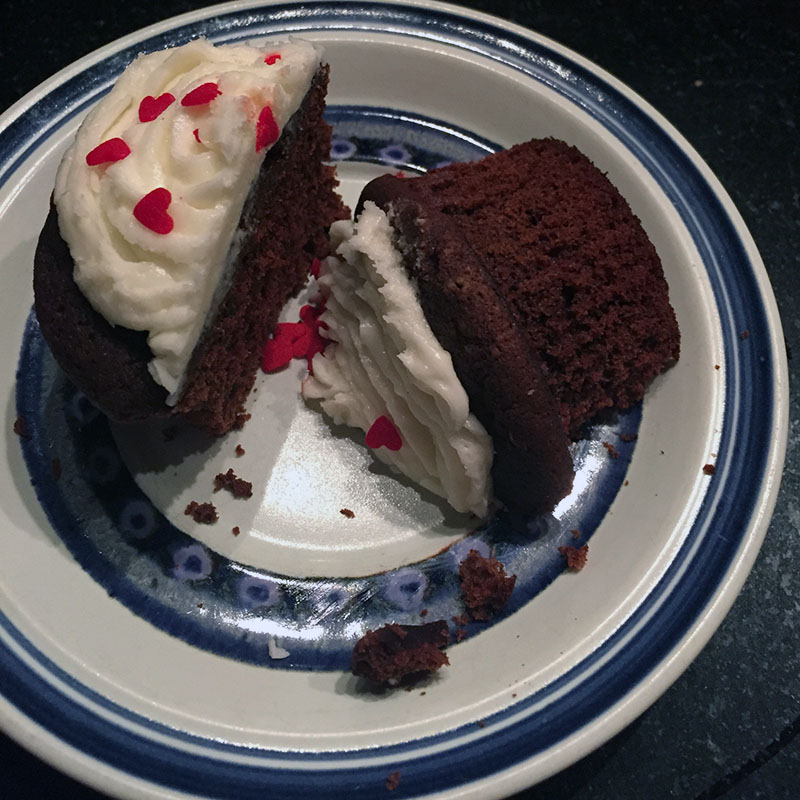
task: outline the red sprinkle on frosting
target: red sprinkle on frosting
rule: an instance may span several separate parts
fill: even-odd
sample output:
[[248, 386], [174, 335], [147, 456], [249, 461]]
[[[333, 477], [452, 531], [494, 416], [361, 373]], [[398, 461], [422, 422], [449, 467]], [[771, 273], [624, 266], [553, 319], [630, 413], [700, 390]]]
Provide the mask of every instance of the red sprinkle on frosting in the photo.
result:
[[157, 234], [167, 234], [171, 232], [174, 226], [174, 222], [172, 218], [167, 212], [172, 199], [171, 194], [166, 188], [159, 187], [146, 194], [136, 205], [133, 210], [134, 217], [143, 225]]
[[366, 436], [366, 445], [372, 449], [376, 449], [383, 446], [392, 451], [396, 451], [400, 449], [402, 445], [402, 441], [400, 435], [395, 426], [389, 418], [385, 416], [380, 416], [372, 424]]
[[130, 154], [130, 149], [123, 139], [117, 137], [104, 141], [88, 153], [86, 157], [86, 161], [87, 165], [92, 166], [120, 161]]
[[318, 258], [314, 258], [311, 263], [309, 270], [311, 276], [315, 278], [319, 278], [320, 274], [321, 263]]
[[268, 65], [273, 65], [277, 61], [281, 59], [281, 55], [278, 53], [272, 53], [265, 56], [264, 62]]
[[218, 96], [221, 92], [217, 84], [213, 82], [207, 82], [197, 87], [186, 94], [181, 101], [181, 106], [188, 107], [208, 104]]
[[261, 111], [259, 115], [256, 127], [256, 152], [259, 152], [263, 148], [271, 146], [279, 137], [279, 130], [270, 106], [265, 106]]
[[321, 336], [320, 329], [329, 327], [323, 322], [319, 318], [325, 310], [325, 306], [324, 301], [316, 305], [304, 305], [299, 312], [302, 322], [308, 327], [309, 333], [305, 355], [307, 359], [308, 371], [313, 376], [313, 368], [312, 364], [314, 355], [324, 351], [325, 347], [329, 344], [329, 340]]
[[138, 113], [140, 122], [144, 123], [152, 121], [159, 117], [175, 100], [175, 96], [167, 91], [156, 98], [152, 96], [147, 96], [142, 99], [139, 106]]
[[199, 128], [194, 128], [193, 133], [194, 137], [199, 144], [202, 144], [199, 134]]

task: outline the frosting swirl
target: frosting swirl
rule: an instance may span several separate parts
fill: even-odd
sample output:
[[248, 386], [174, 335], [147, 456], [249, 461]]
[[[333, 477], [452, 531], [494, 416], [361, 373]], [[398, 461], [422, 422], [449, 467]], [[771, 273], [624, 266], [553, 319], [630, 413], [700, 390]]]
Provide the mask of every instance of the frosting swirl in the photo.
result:
[[96, 310], [112, 324], [147, 332], [153, 358], [148, 367], [154, 379], [171, 393], [168, 402], [174, 405], [181, 391], [183, 377], [228, 264], [236, 251], [238, 222], [265, 155], [302, 102], [320, 62], [320, 52], [310, 43], [294, 41], [261, 49], [246, 45], [215, 46], [202, 38], [186, 45], [136, 57], [106, 96], [87, 116], [59, 166], [54, 193], [60, 228], [75, 264], [74, 280]]
[[402, 265], [402, 256], [393, 244], [392, 229], [386, 214], [368, 201], [355, 224], [348, 221], [335, 222], [330, 231], [335, 254], [322, 265], [318, 284], [326, 300], [322, 332], [334, 342], [312, 360], [313, 373], [303, 383], [304, 398], [321, 400], [322, 409], [338, 424], [344, 424], [370, 431], [377, 420], [386, 417], [399, 434], [401, 446], [395, 450], [382, 446], [374, 449], [375, 455], [427, 489], [445, 498], [456, 510], [485, 516], [491, 491], [490, 472], [493, 453], [491, 438], [469, 409], [468, 396], [457, 377], [449, 354], [442, 348], [425, 319], [414, 288]]

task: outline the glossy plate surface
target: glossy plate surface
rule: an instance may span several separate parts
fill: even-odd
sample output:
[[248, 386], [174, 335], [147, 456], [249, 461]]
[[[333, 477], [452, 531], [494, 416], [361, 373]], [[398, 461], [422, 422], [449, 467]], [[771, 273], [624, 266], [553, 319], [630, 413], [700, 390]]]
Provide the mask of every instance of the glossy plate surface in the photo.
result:
[[[58, 74], [4, 115], [0, 129], [0, 238], [2, 325], [20, 350], [4, 352], [8, 468], [1, 485], [3, 524], [0, 535], [0, 723], [41, 756], [95, 786], [121, 796], [259, 797], [267, 786], [275, 796], [374, 796], [399, 771], [398, 796], [502, 796], [551, 774], [600, 744], [647, 707], [691, 661], [731, 605], [756, 555], [777, 493], [786, 435], [786, 371], [779, 320], [762, 264], [736, 210], [708, 169], [670, 126], [629, 90], [580, 57], [526, 30], [444, 5], [329, 3], [258, 5], [244, 3], [195, 12], [116, 42]], [[344, 199], [352, 205], [365, 180], [388, 169], [415, 173], [445, 161], [473, 158], [534, 136], [555, 136], [576, 145], [610, 176], [642, 221], [662, 259], [684, 341], [680, 363], [654, 383], [643, 405], [592, 431], [573, 451], [578, 472], [575, 490], [546, 520], [502, 518], [483, 529], [375, 466], [358, 437], [330, 428], [297, 398], [300, 366], [260, 378], [244, 431], [212, 443], [182, 429], [112, 427], [59, 375], [31, 315], [30, 264], [60, 155], [84, 114], [137, 52], [182, 43], [201, 34], [220, 42], [302, 36], [324, 44], [332, 73], [328, 112]], [[495, 552], [519, 578], [511, 604], [491, 625], [467, 625], [444, 673], [413, 691], [375, 695], [345, 672], [354, 638], [387, 620], [414, 622], [459, 615], [457, 561], [471, 547]], [[212, 493], [213, 475], [231, 468], [255, 485], [247, 502]], [[590, 542], [589, 564], [580, 574], [562, 574], [558, 545]], [[221, 518], [215, 526], [194, 525], [182, 511], [191, 500], [214, 500]], [[11, 433], [18, 416], [26, 418], [25, 437]]]

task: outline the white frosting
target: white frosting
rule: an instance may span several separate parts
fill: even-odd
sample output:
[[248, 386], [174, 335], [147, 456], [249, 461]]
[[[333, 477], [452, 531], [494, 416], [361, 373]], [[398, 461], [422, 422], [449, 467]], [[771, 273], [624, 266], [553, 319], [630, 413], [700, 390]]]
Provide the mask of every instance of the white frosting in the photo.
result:
[[303, 397], [321, 400], [321, 407], [338, 424], [346, 424], [367, 431], [379, 416], [389, 416], [400, 434], [403, 446], [395, 452], [379, 446], [373, 453], [425, 488], [445, 498], [456, 510], [485, 516], [491, 489], [489, 474], [493, 455], [491, 439], [479, 421], [469, 411], [468, 397], [455, 373], [450, 355], [439, 344], [422, 313], [415, 289], [402, 266], [401, 255], [393, 244], [391, 225], [384, 212], [368, 201], [356, 224], [347, 221], [335, 222], [331, 229], [332, 246], [340, 258], [330, 257], [322, 266], [319, 282], [327, 307], [320, 319], [329, 326], [321, 332], [335, 342], [313, 359], [313, 374], [303, 382]]
[[[111, 323], [149, 332], [148, 341], [154, 357], [149, 366], [153, 378], [170, 392], [170, 403], [176, 402], [182, 387], [182, 378], [235, 245], [237, 224], [268, 147], [256, 150], [256, 123], [263, 108], [269, 106], [280, 131], [302, 102], [320, 62], [320, 53], [312, 44], [296, 41], [258, 48], [245, 45], [214, 46], [204, 39], [179, 47], [137, 57], [108, 94], [87, 116], [59, 167], [54, 194], [60, 228], [75, 263], [75, 281], [95, 309]], [[136, 219], [132, 210], [143, 196], [162, 186], [173, 196], [168, 212], [175, 224], [166, 235], [154, 232]], [[88, 166], [85, 156], [102, 142], [119, 137], [130, 147], [130, 154], [116, 163]], [[167, 92], [177, 98], [155, 121], [139, 122], [139, 104], [147, 96], [156, 98]], [[220, 94], [206, 104], [184, 107], [181, 102], [188, 92], [208, 82], [217, 84]], [[266, 54], [281, 54], [271, 65], [264, 62]]]

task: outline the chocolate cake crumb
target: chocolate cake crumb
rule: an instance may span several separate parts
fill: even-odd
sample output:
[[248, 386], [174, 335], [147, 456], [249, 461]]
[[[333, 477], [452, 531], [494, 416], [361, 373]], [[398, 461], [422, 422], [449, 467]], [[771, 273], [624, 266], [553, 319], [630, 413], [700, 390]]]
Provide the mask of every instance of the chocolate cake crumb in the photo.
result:
[[703, 473], [707, 475], [711, 475], [715, 474], [716, 469], [713, 464], [708, 463], [704, 465], [702, 469]]
[[714, 367], [715, 370], [719, 370], [720, 369], [720, 365], [719, 364], [715, 364]]
[[443, 649], [451, 642], [446, 621], [441, 620], [420, 625], [403, 625], [391, 623], [373, 631], [368, 631], [356, 644], [353, 651], [351, 666], [353, 674], [385, 686], [410, 685], [450, 663]]
[[467, 635], [467, 628], [460, 627], [455, 629], [455, 639], [456, 643], [461, 642]]
[[251, 418], [251, 414], [241, 411], [236, 415], [234, 423], [233, 429], [237, 430], [241, 430], [244, 426], [247, 421]]
[[504, 567], [497, 559], [484, 557], [476, 550], [472, 549], [460, 565], [459, 569], [462, 597], [471, 617], [476, 620], [484, 621], [502, 609], [508, 601], [513, 590], [516, 579], [515, 575], [507, 576]]
[[195, 501], [191, 501], [187, 506], [184, 512], [186, 516], [191, 516], [196, 523], [203, 524], [212, 524], [218, 521], [218, 516], [215, 506], [209, 502], [199, 503]]
[[579, 548], [570, 545], [558, 547], [559, 552], [563, 555], [566, 560], [567, 568], [576, 572], [582, 570], [588, 559], [588, 544], [585, 544]]
[[602, 443], [608, 452], [611, 458], [617, 459], [619, 457], [619, 453], [616, 449], [612, 443], [605, 441]]
[[386, 790], [390, 792], [397, 788], [400, 782], [401, 773], [398, 771], [394, 771], [387, 777], [386, 782]]
[[230, 467], [226, 473], [218, 473], [214, 479], [214, 492], [218, 492], [222, 489], [226, 489], [236, 498], [249, 498], [253, 495], [252, 488], [252, 483], [239, 478]]
[[60, 459], [58, 457], [54, 457], [51, 462], [51, 473], [54, 480], [57, 481], [61, 479], [62, 473], [62, 467]]
[[638, 434], [620, 433], [620, 439], [626, 443], [630, 443], [638, 439]]
[[749, 338], [750, 334], [749, 330], [743, 330], [740, 335], [740, 340], [745, 340]]
[[241, 444], [237, 444], [235, 449], [235, 453], [237, 457], [239, 457], [243, 456], [246, 452], [244, 448]]
[[469, 622], [469, 618], [468, 614], [463, 614], [452, 617], [452, 621], [459, 626], [464, 626]]
[[575, 539], [579, 539], [580, 537], [580, 531], [577, 529], [572, 529], [571, 532], [573, 538]]
[[165, 442], [169, 442], [173, 441], [176, 437], [178, 432], [178, 426], [173, 424], [165, 427], [162, 431], [162, 437]]
[[21, 438], [29, 438], [30, 435], [28, 431], [27, 424], [25, 417], [20, 414], [16, 419], [13, 425], [13, 430], [15, 434]]
[[428, 610], [427, 608], [423, 608], [420, 612], [420, 616], [423, 617], [427, 616], [428, 612]]
[[485, 728], [485, 722], [482, 720], [477, 720], [476, 723], [477, 724], [479, 728]]
[[344, 508], [340, 509], [340, 514], [341, 514], [349, 519], [353, 519], [355, 517], [355, 513], [351, 510], [347, 508]]
[[240, 535], [240, 530], [239, 526], [234, 526], [232, 529], [232, 533], [235, 537], [236, 536]]

